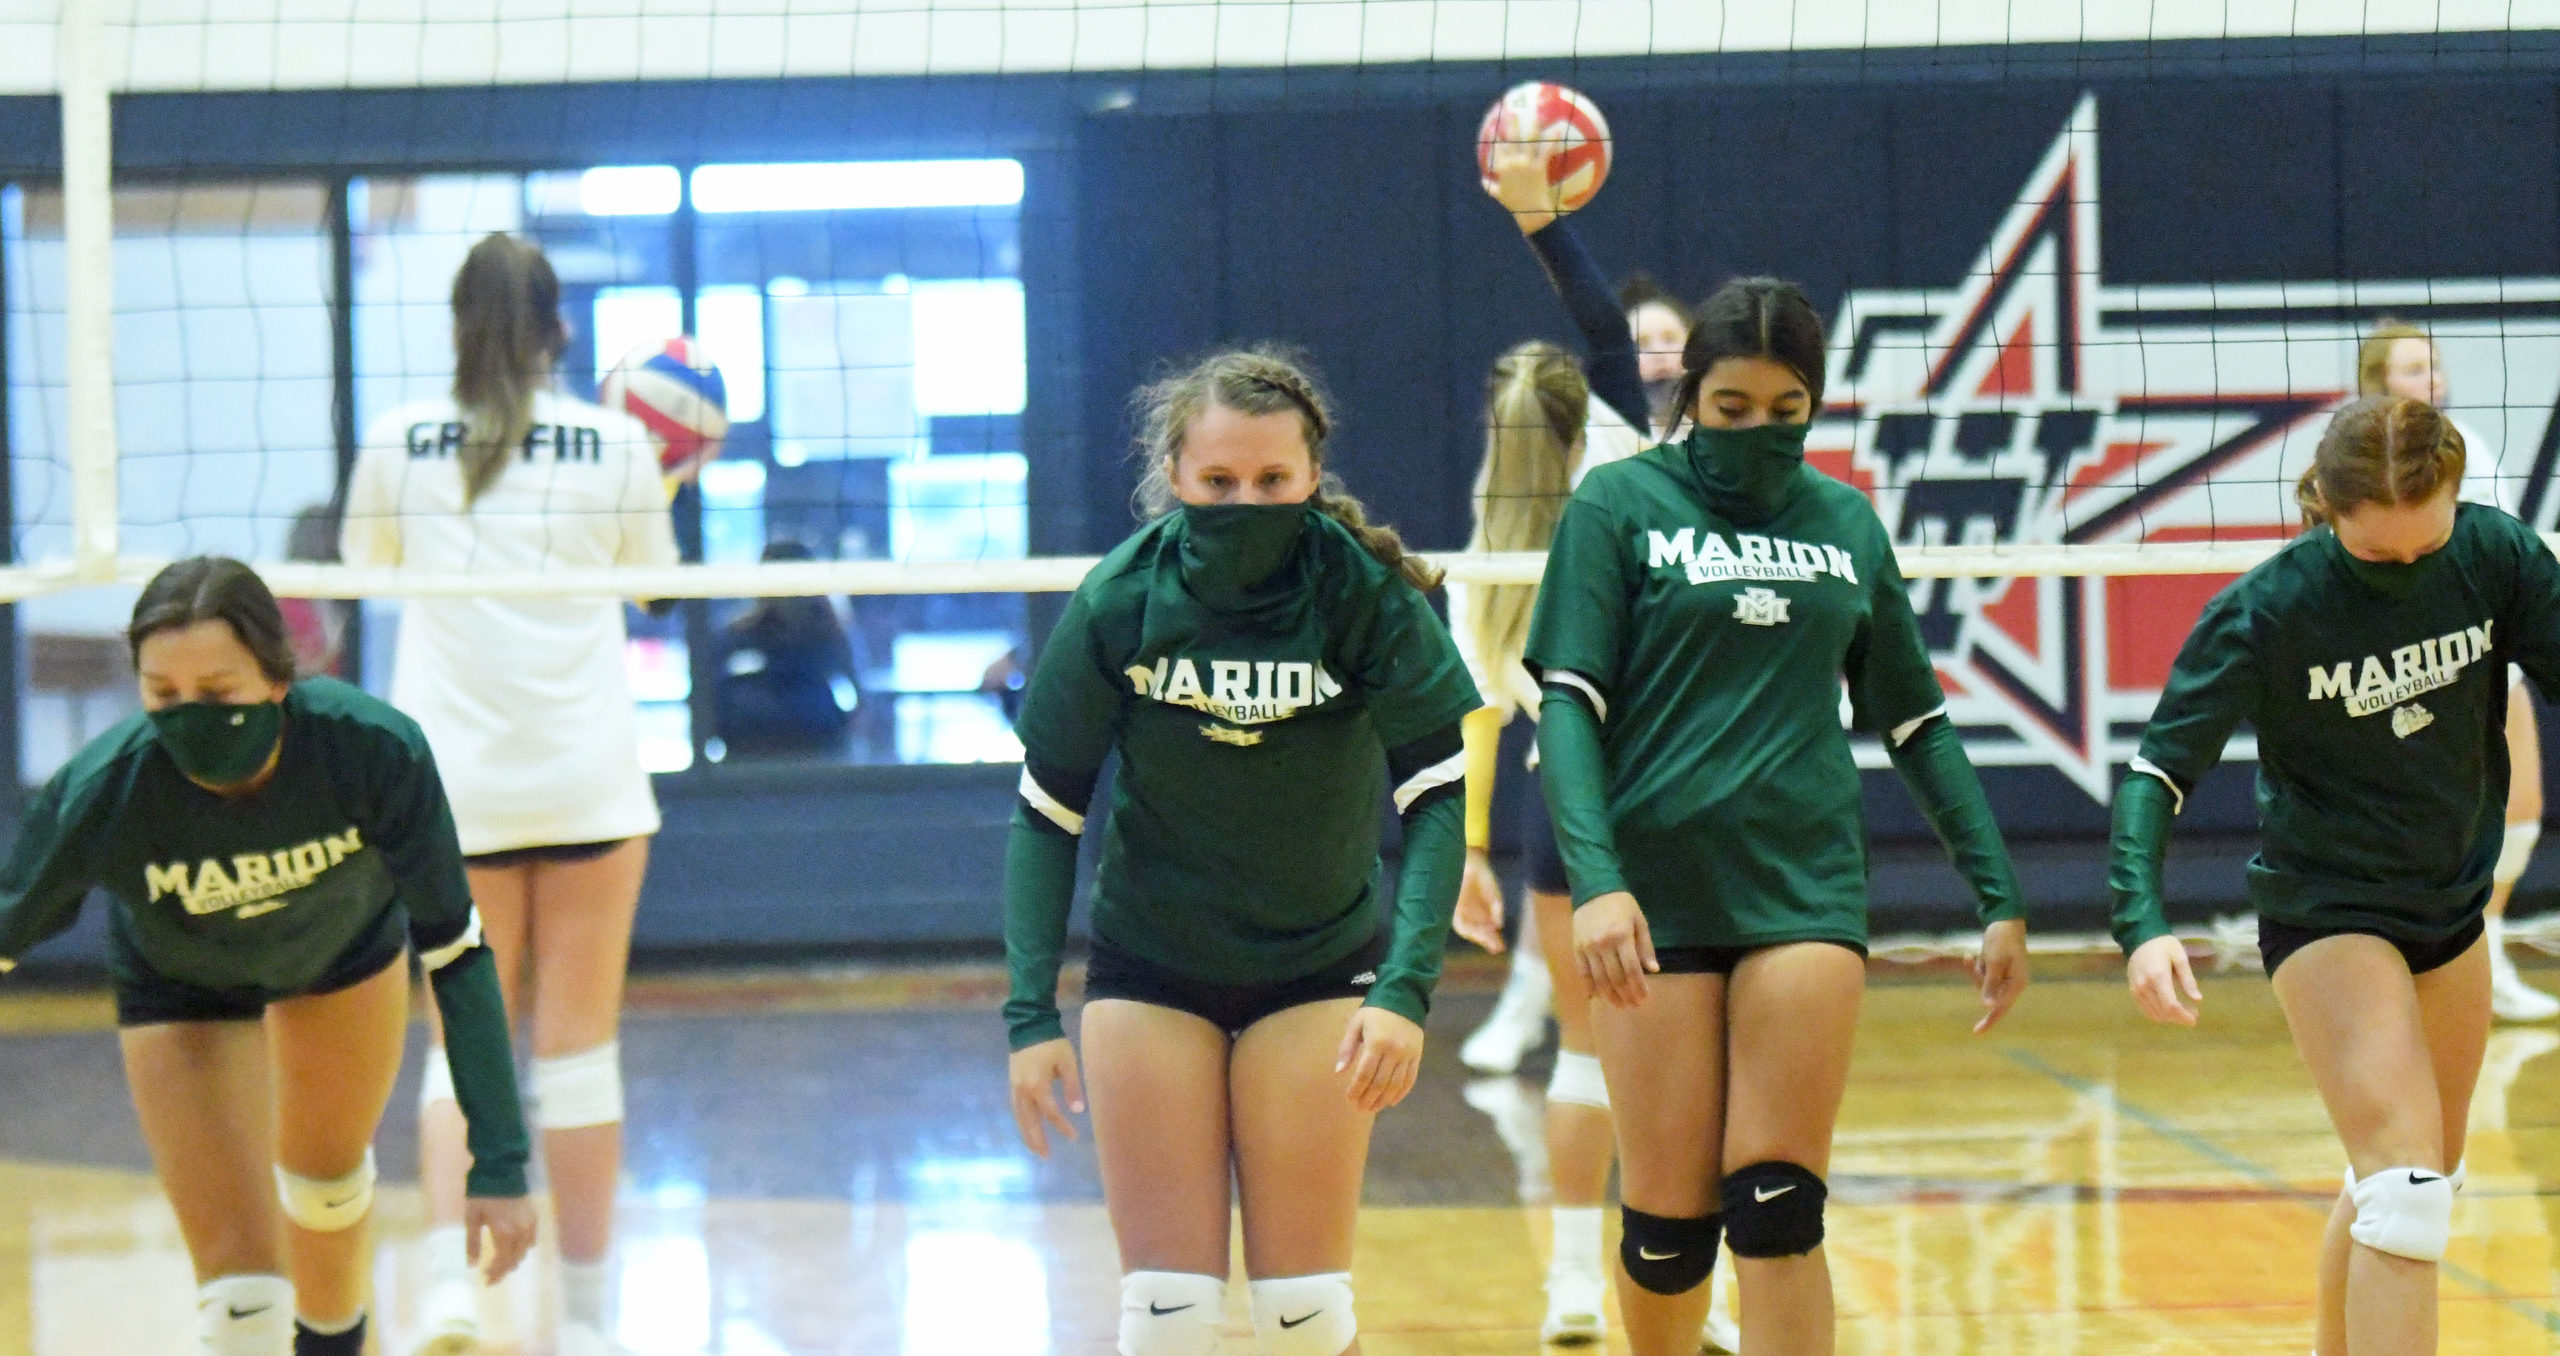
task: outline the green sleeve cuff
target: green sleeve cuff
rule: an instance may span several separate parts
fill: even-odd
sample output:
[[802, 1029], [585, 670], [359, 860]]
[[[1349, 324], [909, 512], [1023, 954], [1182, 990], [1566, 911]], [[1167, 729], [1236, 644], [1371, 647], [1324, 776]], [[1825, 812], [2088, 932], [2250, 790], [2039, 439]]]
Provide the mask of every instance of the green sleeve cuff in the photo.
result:
[[2165, 917], [2164, 860], [2176, 807], [2176, 793], [2158, 777], [2145, 773], [2132, 773], [2117, 785], [2112, 817], [2108, 882], [2113, 901], [2112, 933], [2127, 955], [2145, 943], [2172, 932]]
[[1063, 1037], [1063, 1023], [1056, 1000], [1062, 951], [1074, 892], [1078, 838], [1029, 821], [1026, 811], [1017, 808], [1008, 842], [1005, 867], [1004, 931], [1009, 971], [1009, 995], [1003, 1009], [1011, 1048], [1016, 1049]]
[[466, 1192], [471, 1197], [520, 1197], [528, 1194], [529, 1137], [516, 1080], [508, 1024], [494, 959], [486, 946], [474, 947], [430, 975], [431, 989], [444, 1025], [445, 1049], [458, 1101], [466, 1121], [468, 1146], [472, 1161], [466, 1177]]
[[1978, 917], [1984, 925], [2025, 916], [2023, 891], [1976, 772], [1951, 721], [1933, 714], [1902, 744], [1888, 744], [1891, 760], [1977, 897]]
[[1420, 1023], [1427, 1017], [1430, 998], [1440, 973], [1448, 931], [1465, 865], [1464, 798], [1453, 789], [1428, 797], [1403, 817], [1404, 841], [1387, 958], [1366, 1001]]
[[1542, 695], [1538, 741], [1541, 779], [1576, 907], [1599, 895], [1626, 890], [1621, 862], [1616, 851], [1608, 804], [1608, 777], [1600, 723], [1581, 697], [1551, 686]]

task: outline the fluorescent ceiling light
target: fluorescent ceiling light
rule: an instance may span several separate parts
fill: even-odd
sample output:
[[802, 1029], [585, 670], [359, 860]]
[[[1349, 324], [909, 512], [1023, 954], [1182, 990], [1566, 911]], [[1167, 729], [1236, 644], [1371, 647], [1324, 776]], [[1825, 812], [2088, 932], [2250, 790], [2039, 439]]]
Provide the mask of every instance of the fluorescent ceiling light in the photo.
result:
[[1012, 206], [1021, 202], [1024, 179], [1020, 162], [1010, 159], [703, 165], [692, 172], [692, 194], [697, 211], [719, 213]]
[[579, 199], [582, 210], [590, 216], [663, 215], [672, 213], [680, 203], [681, 178], [673, 166], [643, 166], [600, 167], [584, 171], [579, 177]]

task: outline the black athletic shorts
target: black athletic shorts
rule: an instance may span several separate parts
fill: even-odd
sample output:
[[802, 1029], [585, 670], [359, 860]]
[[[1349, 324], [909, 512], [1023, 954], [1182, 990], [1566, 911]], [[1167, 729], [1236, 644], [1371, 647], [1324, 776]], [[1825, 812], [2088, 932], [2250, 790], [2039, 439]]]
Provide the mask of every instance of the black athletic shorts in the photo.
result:
[[594, 860], [621, 846], [628, 838], [596, 842], [555, 845], [543, 845], [465, 856], [466, 866], [482, 868], [501, 868], [540, 863], [564, 864]]
[[2484, 934], [2484, 917], [2476, 913], [2462, 929], [2441, 942], [2417, 943], [2394, 937], [2374, 927], [2303, 928], [2262, 918], [2258, 921], [2258, 945], [2265, 974], [2271, 979], [2282, 962], [2308, 944], [2335, 935], [2369, 935], [2387, 942], [2401, 953], [2413, 977], [2436, 969], [2460, 957]]
[[1167, 1007], [1203, 1018], [1233, 1038], [1260, 1020], [1295, 1006], [1344, 998], [1366, 998], [1387, 953], [1387, 935], [1382, 931], [1347, 958], [1313, 974], [1277, 982], [1229, 985], [1197, 980], [1123, 950], [1096, 936], [1090, 943], [1085, 999], [1117, 999]]
[[[1656, 958], [1661, 974], [1714, 974], [1729, 977], [1743, 960], [1752, 954], [1775, 945], [1787, 945], [1796, 943], [1771, 943], [1745, 946], [1676, 946], [1656, 948]], [[1864, 945], [1829, 939], [1804, 939], [1850, 949], [1863, 960], [1869, 955]]]
[[1523, 805], [1520, 820], [1521, 859], [1530, 891], [1551, 894], [1570, 894], [1570, 886], [1551, 814], [1543, 793], [1542, 779], [1536, 769], [1529, 769], [1524, 778], [1527, 799]]
[[269, 1003], [300, 997], [338, 992], [370, 979], [389, 966], [399, 963], [406, 953], [406, 942], [393, 932], [387, 942], [370, 936], [339, 957], [310, 987], [283, 993], [262, 988], [208, 989], [153, 972], [129, 960], [119, 967], [114, 989], [119, 1028], [182, 1022], [258, 1021]]

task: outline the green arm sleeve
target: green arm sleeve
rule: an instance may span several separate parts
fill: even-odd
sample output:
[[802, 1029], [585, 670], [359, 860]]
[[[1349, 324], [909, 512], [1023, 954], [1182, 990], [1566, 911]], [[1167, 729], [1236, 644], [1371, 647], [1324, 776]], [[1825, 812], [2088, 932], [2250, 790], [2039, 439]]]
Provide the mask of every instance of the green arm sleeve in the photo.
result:
[[474, 945], [429, 975], [432, 992], [444, 1025], [446, 1054], [458, 1101], [466, 1121], [471, 1164], [466, 1179], [467, 1194], [474, 1197], [520, 1197], [527, 1194], [528, 1134], [516, 1080], [508, 1025], [495, 963], [487, 947]]
[[4, 865], [0, 865], [0, 973], [13, 968], [24, 951], [70, 927], [92, 883], [71, 814], [66, 807], [65, 776], [58, 774], [37, 792], [22, 815], [16, 840]]
[[2518, 540], [2518, 597], [2506, 625], [2510, 628], [2508, 644], [2517, 664], [2547, 698], [2560, 696], [2560, 562], [2530, 528], [2518, 523], [2513, 530]]
[[1009, 974], [1009, 995], [1003, 1009], [1011, 1048], [1018, 1049], [1064, 1037], [1057, 997], [1060, 958], [1072, 903], [1079, 839], [1036, 819], [1030, 810], [1017, 808], [1010, 831], [1005, 864], [1004, 930]]
[[1003, 923], [1011, 988], [1003, 1010], [1012, 1049], [1064, 1036], [1056, 996], [1060, 958], [1073, 897], [1077, 850], [1101, 768], [1118, 737], [1122, 703], [1120, 679], [1096, 641], [1090, 597], [1081, 590], [1070, 602], [1042, 650], [1029, 678], [1017, 731], [1025, 746], [1025, 765], [1006, 853]]
[[2025, 916], [2023, 896], [2013, 865], [1978, 778], [1952, 722], [1943, 717], [1931, 717], [1899, 745], [1888, 741], [1891, 760], [1977, 897], [1979, 915], [1983, 924]]
[[1576, 907], [1599, 895], [1626, 889], [1608, 809], [1608, 778], [1600, 722], [1581, 694], [1551, 685], [1544, 691], [1538, 735], [1541, 777]]
[[2112, 817], [2108, 882], [2113, 901], [2112, 933], [2127, 955], [2145, 943], [2171, 932], [2164, 913], [2163, 863], [2175, 809], [2175, 792], [2164, 780], [2139, 771], [2126, 777], [2117, 788]]
[[1426, 1019], [1431, 995], [1440, 973], [1448, 929], [1462, 877], [1465, 856], [1463, 792], [1452, 782], [1441, 793], [1426, 796], [1403, 816], [1404, 841], [1387, 958], [1366, 1002], [1421, 1023]]

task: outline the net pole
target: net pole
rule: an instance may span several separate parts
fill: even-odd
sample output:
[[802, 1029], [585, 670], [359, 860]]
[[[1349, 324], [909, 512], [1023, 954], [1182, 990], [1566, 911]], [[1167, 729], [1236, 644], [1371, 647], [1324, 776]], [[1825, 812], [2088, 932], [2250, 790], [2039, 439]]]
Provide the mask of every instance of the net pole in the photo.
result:
[[72, 483], [73, 571], [81, 580], [103, 582], [116, 578], [119, 548], [116, 426], [113, 373], [113, 231], [111, 185], [111, 104], [105, 0], [64, 0], [57, 41], [63, 144], [63, 200], [65, 253], [67, 459]]

